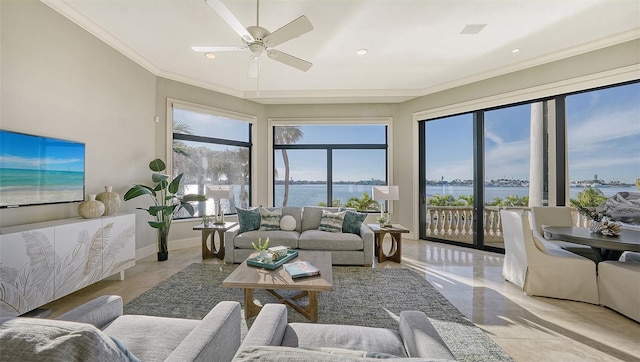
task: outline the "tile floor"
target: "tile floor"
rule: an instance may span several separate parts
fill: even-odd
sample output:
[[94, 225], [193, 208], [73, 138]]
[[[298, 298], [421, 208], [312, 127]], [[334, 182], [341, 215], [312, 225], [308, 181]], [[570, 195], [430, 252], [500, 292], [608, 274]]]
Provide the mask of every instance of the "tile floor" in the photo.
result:
[[[517, 361], [640, 361], [640, 324], [606, 308], [585, 303], [527, 296], [517, 287], [503, 280], [501, 276], [503, 255], [436, 243], [403, 239], [403, 258], [401, 264], [388, 261], [372, 266], [380, 268], [406, 267], [419, 271], [453, 304], [501, 346]], [[154, 256], [138, 260], [136, 266], [126, 271], [124, 281], [114, 280], [102, 281], [49, 304], [45, 307], [51, 309], [54, 317], [84, 302], [104, 294], [120, 294], [126, 303], [155, 285], [191, 263], [220, 263], [218, 259], [201, 260], [200, 247], [171, 251], [168, 262], [157, 263]]]

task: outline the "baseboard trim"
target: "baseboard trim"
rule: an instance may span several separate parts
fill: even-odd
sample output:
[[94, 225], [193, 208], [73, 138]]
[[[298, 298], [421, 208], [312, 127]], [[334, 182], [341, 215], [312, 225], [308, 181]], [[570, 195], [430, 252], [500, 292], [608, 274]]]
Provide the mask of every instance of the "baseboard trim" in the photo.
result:
[[[186, 238], [188, 239], [172, 240], [168, 241], [168, 247], [169, 251], [176, 250], [193, 247], [201, 245], [201, 238]], [[157, 247], [155, 243], [144, 247], [136, 249], [136, 254], [135, 256], [137, 260], [153, 255], [157, 254]]]

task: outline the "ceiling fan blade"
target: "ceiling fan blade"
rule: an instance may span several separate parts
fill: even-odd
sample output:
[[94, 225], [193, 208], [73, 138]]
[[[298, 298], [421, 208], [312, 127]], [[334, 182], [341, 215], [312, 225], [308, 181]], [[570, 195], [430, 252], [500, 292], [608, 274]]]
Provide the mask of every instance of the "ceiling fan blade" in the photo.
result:
[[270, 58], [290, 66], [306, 72], [312, 67], [312, 63], [285, 53], [275, 50], [268, 50], [267, 54]]
[[280, 44], [297, 37], [314, 29], [307, 17], [303, 15], [273, 32], [270, 34], [264, 37], [263, 41], [266, 47], [274, 47]]
[[221, 52], [236, 51], [242, 51], [248, 49], [248, 47], [246, 46], [213, 46], [201, 47], [197, 47], [193, 46], [195, 47], [191, 47], [192, 50], [199, 53]]
[[251, 34], [247, 30], [220, 0], [205, 0], [206, 3], [245, 41], [249, 43], [256, 41]]
[[251, 78], [257, 78], [259, 74], [260, 64], [260, 57], [256, 57], [252, 55], [250, 59], [248, 70], [248, 77]]

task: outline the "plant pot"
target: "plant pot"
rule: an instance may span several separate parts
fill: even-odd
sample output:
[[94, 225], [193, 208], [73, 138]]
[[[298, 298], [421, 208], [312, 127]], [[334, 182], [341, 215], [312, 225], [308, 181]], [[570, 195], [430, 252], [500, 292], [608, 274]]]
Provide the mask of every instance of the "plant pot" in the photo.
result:
[[169, 252], [168, 251], [160, 252], [161, 251], [157, 252], [157, 260], [160, 261], [164, 261], [168, 260], [168, 256]]
[[167, 245], [168, 240], [169, 230], [165, 228], [162, 228], [157, 230], [158, 246], [158, 261], [164, 261], [168, 259], [168, 243]]

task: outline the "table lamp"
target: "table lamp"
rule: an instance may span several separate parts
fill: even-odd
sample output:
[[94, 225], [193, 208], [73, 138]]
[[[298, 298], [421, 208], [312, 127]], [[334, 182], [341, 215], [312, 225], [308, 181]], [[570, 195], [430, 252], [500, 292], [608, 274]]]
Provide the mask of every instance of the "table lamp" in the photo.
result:
[[[373, 200], [380, 201], [382, 200], [385, 201], [399, 200], [399, 187], [394, 185], [395, 186], [373, 186], [372, 189]], [[387, 213], [386, 207], [386, 203], [383, 203], [381, 210], [381, 216], [385, 217]], [[387, 216], [387, 224], [384, 226], [391, 226], [391, 223], [389, 222]]]
[[229, 199], [231, 196], [231, 187], [224, 185], [206, 185], [206, 190], [205, 194], [207, 199], [212, 198], [214, 201], [214, 213], [215, 211], [214, 220], [214, 224], [224, 224], [224, 215], [223, 211], [221, 207], [221, 199]]

